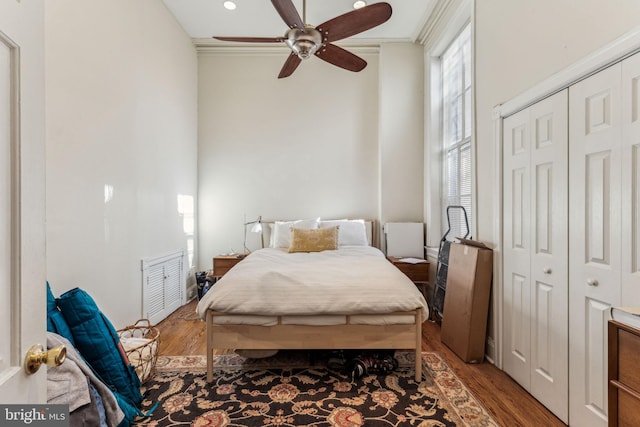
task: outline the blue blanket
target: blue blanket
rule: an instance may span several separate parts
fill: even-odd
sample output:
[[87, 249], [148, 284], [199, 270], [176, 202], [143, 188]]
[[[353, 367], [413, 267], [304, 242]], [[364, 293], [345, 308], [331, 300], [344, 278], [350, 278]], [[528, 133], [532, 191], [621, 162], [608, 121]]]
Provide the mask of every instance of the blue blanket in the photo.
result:
[[129, 425], [137, 415], [143, 415], [139, 409], [142, 399], [140, 391], [141, 383], [123, 348], [116, 330], [111, 323], [100, 310], [90, 295], [80, 288], [75, 288], [61, 295], [56, 301], [57, 305], [69, 328], [75, 346], [100, 379], [113, 391], [121, 408], [125, 414], [125, 419], [121, 425]]

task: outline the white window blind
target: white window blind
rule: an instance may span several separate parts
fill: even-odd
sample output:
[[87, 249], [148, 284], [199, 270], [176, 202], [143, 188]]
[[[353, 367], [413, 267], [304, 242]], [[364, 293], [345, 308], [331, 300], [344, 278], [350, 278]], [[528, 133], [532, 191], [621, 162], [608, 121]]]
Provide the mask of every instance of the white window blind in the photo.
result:
[[450, 224], [451, 230], [448, 236], [450, 240], [465, 234], [467, 229], [461, 209], [450, 209], [449, 214], [449, 221], [447, 221], [447, 206], [464, 206], [469, 222], [469, 226], [472, 230], [472, 167], [471, 144], [472, 127], [471, 94], [471, 65], [470, 25], [466, 25], [460, 33], [444, 51], [441, 58], [442, 106], [442, 169], [443, 173], [441, 194], [442, 198], [442, 232], [445, 233]]

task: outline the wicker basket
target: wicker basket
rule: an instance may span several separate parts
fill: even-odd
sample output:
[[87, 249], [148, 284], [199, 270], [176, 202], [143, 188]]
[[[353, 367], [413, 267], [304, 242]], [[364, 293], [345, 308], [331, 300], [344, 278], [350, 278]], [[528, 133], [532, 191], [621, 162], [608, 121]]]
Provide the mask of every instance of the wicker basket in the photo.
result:
[[125, 351], [141, 382], [143, 383], [153, 375], [157, 359], [159, 347], [159, 340], [160, 332], [156, 327], [152, 326], [149, 319], [140, 319], [133, 325], [131, 325], [117, 331], [121, 342]]

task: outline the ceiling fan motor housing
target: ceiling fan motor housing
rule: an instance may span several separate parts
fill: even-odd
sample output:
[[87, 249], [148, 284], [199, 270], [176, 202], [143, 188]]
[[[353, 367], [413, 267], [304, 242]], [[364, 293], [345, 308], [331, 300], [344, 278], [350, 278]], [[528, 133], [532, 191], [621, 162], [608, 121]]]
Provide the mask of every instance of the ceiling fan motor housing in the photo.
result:
[[291, 28], [285, 35], [285, 42], [300, 59], [306, 59], [313, 55], [322, 45], [322, 34], [312, 26], [306, 26], [304, 31], [297, 28]]

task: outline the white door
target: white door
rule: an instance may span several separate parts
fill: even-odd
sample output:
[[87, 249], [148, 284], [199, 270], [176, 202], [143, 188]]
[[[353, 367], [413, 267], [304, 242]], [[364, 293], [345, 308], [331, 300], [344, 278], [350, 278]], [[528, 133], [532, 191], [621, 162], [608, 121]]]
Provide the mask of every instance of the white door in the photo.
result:
[[44, 68], [44, 6], [42, 1], [0, 1], [0, 344], [0, 404], [18, 403], [23, 404], [46, 403], [46, 368], [30, 376], [24, 372], [23, 363], [28, 348], [35, 344], [46, 345], [45, 201]]
[[531, 181], [530, 115], [527, 109], [508, 117], [504, 120], [503, 155], [504, 235], [503, 282], [503, 316], [504, 321], [503, 336], [503, 369], [527, 390], [530, 391], [531, 354], [531, 279], [530, 275], [531, 265], [531, 215]]
[[622, 136], [622, 157], [623, 161], [622, 172], [622, 224], [622, 275], [621, 304], [628, 306], [640, 306], [640, 144], [640, 54], [636, 54], [622, 62], [622, 121], [623, 125]]
[[568, 422], [568, 383], [569, 379], [568, 362], [568, 204], [568, 131], [567, 92], [566, 90], [531, 106], [532, 145], [531, 158], [532, 178], [531, 187], [532, 205], [531, 243], [532, 247], [531, 260], [531, 342], [531, 386], [532, 394], [564, 422]]
[[568, 267], [568, 145], [567, 90], [545, 99], [504, 120], [504, 162], [504, 307], [505, 322], [503, 363], [505, 371], [564, 422], [568, 421]]
[[611, 305], [620, 305], [621, 257], [621, 174], [622, 162], [621, 139], [621, 64], [618, 63], [570, 87], [569, 177], [570, 193], [570, 246], [569, 250], [570, 288], [570, 414], [569, 418], [572, 426], [604, 427], [607, 423], [607, 323]]

